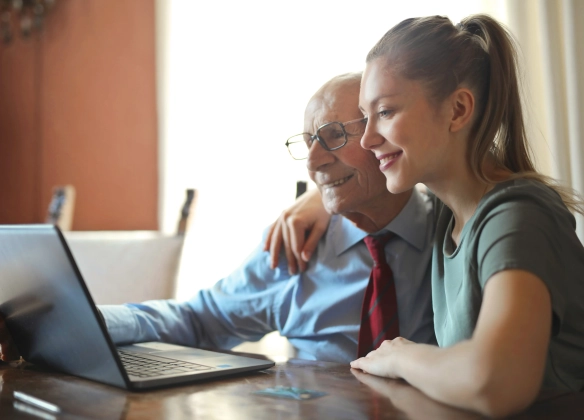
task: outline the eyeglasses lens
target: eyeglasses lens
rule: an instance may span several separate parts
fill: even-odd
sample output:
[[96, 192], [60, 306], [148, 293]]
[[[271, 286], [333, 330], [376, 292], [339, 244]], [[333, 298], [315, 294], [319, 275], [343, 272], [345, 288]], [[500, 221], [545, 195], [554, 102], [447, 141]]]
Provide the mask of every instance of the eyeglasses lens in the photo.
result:
[[307, 158], [308, 156], [310, 144], [310, 135], [306, 134], [299, 134], [288, 139], [288, 149], [291, 156], [295, 159], [299, 160]]
[[345, 135], [343, 130], [343, 126], [339, 123], [334, 122], [326, 125], [322, 127], [318, 130], [317, 134], [320, 138], [326, 145], [329, 149], [333, 149], [338, 148], [344, 145], [346, 141]]
[[365, 131], [366, 125], [366, 120], [364, 119], [361, 119], [353, 121], [344, 124], [346, 134], [350, 137], [353, 136], [357, 136], [362, 137]]

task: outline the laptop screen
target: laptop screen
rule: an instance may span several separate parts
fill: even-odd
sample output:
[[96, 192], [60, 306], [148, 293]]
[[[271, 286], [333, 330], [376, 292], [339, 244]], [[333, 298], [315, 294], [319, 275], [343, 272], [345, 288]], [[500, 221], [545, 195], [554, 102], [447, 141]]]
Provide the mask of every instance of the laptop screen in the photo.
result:
[[52, 225], [17, 225], [11, 226], [0, 226], [0, 312], [5, 317], [7, 326], [21, 355], [29, 362], [54, 368], [65, 372], [117, 386], [124, 387], [126, 382], [114, 354], [115, 349], [102, 322], [98, 318], [98, 312], [87, 289], [80, 279], [80, 275], [60, 231]]

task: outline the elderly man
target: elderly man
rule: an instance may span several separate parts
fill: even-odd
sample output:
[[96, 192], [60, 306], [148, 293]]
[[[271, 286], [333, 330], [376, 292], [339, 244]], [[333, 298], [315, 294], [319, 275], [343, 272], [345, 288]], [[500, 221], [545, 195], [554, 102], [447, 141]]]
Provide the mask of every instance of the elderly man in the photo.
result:
[[[261, 244], [235, 272], [185, 302], [169, 300], [150, 301], [139, 304], [99, 307], [115, 344], [151, 341], [161, 341], [197, 347], [230, 348], [244, 341], [256, 341], [271, 331], [278, 331], [289, 339], [300, 358], [342, 362], [348, 363], [358, 355], [358, 344], [364, 352], [371, 350], [382, 337], [368, 326], [376, 305], [385, 309], [384, 297], [369, 284], [376, 269], [364, 240], [371, 233], [390, 231], [392, 237], [383, 249], [393, 280], [393, 298], [397, 306], [388, 317], [389, 329], [410, 340], [421, 343], [434, 343], [429, 266], [431, 257], [432, 227], [431, 205], [416, 191], [393, 195], [386, 190], [384, 177], [373, 154], [361, 148], [359, 142], [365, 124], [358, 107], [360, 73], [337, 76], [320, 88], [307, 105], [305, 116], [305, 133], [288, 140], [287, 145], [293, 157], [299, 159], [306, 158], [310, 175], [320, 190], [325, 207], [333, 215], [324, 238], [319, 242], [313, 257], [301, 273], [291, 274], [285, 258], [272, 270], [270, 256]], [[362, 313], [362, 304], [368, 301], [373, 304]], [[0, 340], [7, 355], [8, 346]]]

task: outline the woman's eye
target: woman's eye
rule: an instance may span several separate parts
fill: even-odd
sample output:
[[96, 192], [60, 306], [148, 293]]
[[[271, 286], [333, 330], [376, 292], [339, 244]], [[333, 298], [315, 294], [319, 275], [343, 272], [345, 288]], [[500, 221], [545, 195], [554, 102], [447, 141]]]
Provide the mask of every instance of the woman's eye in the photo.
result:
[[378, 115], [383, 118], [391, 116], [394, 112], [393, 110], [382, 110], [378, 112]]

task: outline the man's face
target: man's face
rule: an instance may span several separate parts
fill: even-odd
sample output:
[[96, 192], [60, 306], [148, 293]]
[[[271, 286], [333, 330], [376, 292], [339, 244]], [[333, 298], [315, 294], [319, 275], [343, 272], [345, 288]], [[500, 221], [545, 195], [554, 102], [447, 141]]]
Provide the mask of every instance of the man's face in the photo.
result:
[[[325, 208], [332, 214], [361, 213], [374, 206], [379, 205], [381, 200], [389, 194], [385, 185], [385, 177], [379, 169], [379, 162], [372, 152], [363, 149], [360, 145], [360, 136], [349, 136], [347, 144], [338, 150], [332, 151], [326, 151], [316, 140], [312, 143], [307, 161], [307, 167], [311, 178], [319, 188]], [[346, 122], [362, 118], [362, 114], [358, 107], [359, 91], [359, 84], [353, 83], [330, 88], [322, 94], [312, 99], [306, 110], [304, 132], [314, 134], [319, 127], [330, 122]]]

